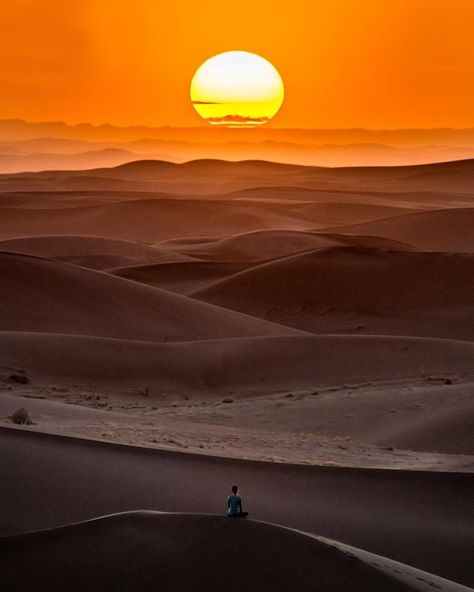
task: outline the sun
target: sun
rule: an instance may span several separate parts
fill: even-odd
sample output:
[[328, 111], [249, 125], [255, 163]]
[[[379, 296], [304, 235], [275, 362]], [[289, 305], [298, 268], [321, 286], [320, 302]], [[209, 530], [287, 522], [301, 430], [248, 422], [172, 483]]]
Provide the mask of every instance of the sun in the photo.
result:
[[196, 71], [191, 82], [190, 92], [192, 104], [200, 116], [212, 125], [228, 127], [253, 127], [267, 123], [279, 111], [284, 99], [284, 84], [278, 71], [268, 60], [256, 54], [245, 51], [228, 51], [214, 56], [205, 61]]

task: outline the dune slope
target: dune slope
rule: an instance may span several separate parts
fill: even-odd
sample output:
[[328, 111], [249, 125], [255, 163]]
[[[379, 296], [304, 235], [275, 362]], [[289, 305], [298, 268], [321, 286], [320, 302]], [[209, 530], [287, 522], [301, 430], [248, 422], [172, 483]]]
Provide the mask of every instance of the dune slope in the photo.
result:
[[238, 234], [224, 239], [202, 242], [192, 242], [188, 244], [173, 243], [173, 241], [163, 243], [163, 248], [173, 248], [180, 253], [192, 255], [209, 261], [224, 262], [228, 261], [239, 262], [247, 262], [262, 261], [313, 249], [322, 248], [336, 244], [338, 242], [312, 232], [284, 230], [276, 229], [272, 230], [263, 230]]
[[24, 331], [62, 333], [108, 337], [165, 341], [244, 336], [288, 334], [288, 329], [212, 306], [204, 305], [194, 300], [103, 273], [45, 259], [12, 253], [0, 253], [0, 299], [2, 303], [0, 314], [0, 326], [3, 331]]
[[108, 269], [107, 272], [120, 277], [157, 287], [177, 293], [186, 294], [197, 290], [248, 268], [249, 265], [238, 263], [225, 263], [202, 261], [182, 261], [178, 262], [138, 265]]
[[190, 257], [173, 252], [139, 243], [96, 236], [68, 235], [53, 235], [49, 236], [29, 236], [0, 241], [0, 250], [49, 258], [71, 263], [93, 269], [103, 269], [114, 267], [143, 264], [152, 262], [156, 263], [166, 261], [179, 261], [192, 259]]
[[403, 166], [373, 166], [329, 168], [314, 166], [306, 166], [278, 163], [261, 160], [247, 160], [235, 162], [215, 159], [200, 159], [179, 164], [157, 160], [139, 160], [112, 168], [105, 168], [82, 171], [49, 171], [0, 176], [0, 186], [23, 191], [44, 186], [53, 186], [57, 189], [68, 189], [79, 186], [82, 179], [82, 189], [92, 186], [103, 188], [125, 188], [127, 183], [139, 184], [144, 189], [164, 191], [171, 187], [181, 192], [199, 193], [208, 192], [215, 193], [267, 186], [304, 187], [312, 189], [367, 190], [396, 191], [421, 191], [472, 192], [472, 177], [474, 173], [474, 159], [470, 159], [421, 165]]
[[311, 203], [304, 202], [270, 203], [266, 200], [254, 201], [242, 201], [225, 199], [213, 200], [205, 199], [179, 199], [175, 198], [135, 199], [104, 204], [99, 201], [96, 205], [64, 208], [41, 208], [2, 207], [0, 198], [0, 212], [3, 224], [0, 230], [0, 239], [9, 239], [30, 235], [67, 234], [104, 236], [123, 240], [156, 242], [177, 237], [215, 235], [223, 237], [232, 234], [272, 228], [301, 230], [299, 229], [325, 228], [364, 222], [397, 215], [406, 210], [398, 207], [373, 205], [361, 203]]
[[472, 255], [436, 253], [395, 252], [349, 247], [335, 247], [294, 256], [256, 266], [191, 293], [194, 297], [214, 304], [315, 333], [357, 333], [415, 335], [470, 340], [474, 339], [474, 304], [471, 296], [474, 291], [474, 259]]
[[[267, 524], [208, 515], [164, 514], [153, 512], [129, 512], [105, 517], [53, 530], [0, 539], [0, 581], [3, 590], [28, 591], [39, 589], [64, 590], [64, 582], [68, 582], [68, 590], [145, 591], [156, 589], [178, 592], [188, 590], [191, 581], [194, 590], [239, 592], [243, 590], [258, 591], [270, 588], [276, 591], [332, 590], [336, 592], [364, 592], [369, 589], [399, 592], [419, 589], [415, 577], [412, 584], [404, 584], [373, 566], [335, 547], [299, 533]], [[237, 562], [229, 560], [229, 554], [238, 558]], [[28, 558], [27, 566], [23, 563], [25, 554]]]
[[393, 380], [435, 374], [446, 375], [472, 373], [474, 362], [474, 343], [449, 340], [367, 336], [305, 336], [223, 339], [176, 343], [163, 343], [82, 337], [65, 335], [2, 332], [0, 336], [0, 368], [23, 368], [35, 381], [70, 384], [99, 385], [106, 388], [140, 388], [147, 384], [166, 390], [188, 393], [220, 393], [232, 391], [257, 393], [267, 393], [282, 390], [342, 384], [349, 382]]
[[406, 214], [370, 222], [338, 227], [332, 230], [339, 233], [360, 234], [367, 234], [402, 241], [421, 249], [437, 251], [466, 252], [470, 253], [474, 252], [474, 235], [472, 231], [474, 224], [474, 208], [462, 208], [456, 209], [452, 208]]

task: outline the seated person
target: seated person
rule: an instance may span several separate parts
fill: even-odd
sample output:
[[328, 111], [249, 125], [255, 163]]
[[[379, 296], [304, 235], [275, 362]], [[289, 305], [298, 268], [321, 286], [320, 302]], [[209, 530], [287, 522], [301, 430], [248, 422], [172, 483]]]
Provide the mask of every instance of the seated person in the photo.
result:
[[227, 499], [228, 508], [227, 517], [239, 518], [238, 517], [244, 518], [248, 516], [248, 512], [242, 512], [242, 498], [238, 494], [238, 486], [233, 484], [232, 489], [232, 495], [229, 495]]

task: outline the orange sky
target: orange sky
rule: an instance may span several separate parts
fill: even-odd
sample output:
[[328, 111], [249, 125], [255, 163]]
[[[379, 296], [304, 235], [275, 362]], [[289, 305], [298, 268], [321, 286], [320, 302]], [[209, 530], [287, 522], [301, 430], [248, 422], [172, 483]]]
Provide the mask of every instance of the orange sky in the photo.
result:
[[281, 73], [286, 87], [286, 101], [271, 125], [281, 127], [358, 127], [379, 128], [461, 126], [474, 126], [474, 0], [242, 0], [238, 2], [201, 0], [40, 0], [0, 0], [0, 119], [13, 118], [78, 122], [188, 126], [202, 125], [189, 100], [189, 83], [196, 68], [211, 55], [235, 48], [259, 53], [271, 61]]

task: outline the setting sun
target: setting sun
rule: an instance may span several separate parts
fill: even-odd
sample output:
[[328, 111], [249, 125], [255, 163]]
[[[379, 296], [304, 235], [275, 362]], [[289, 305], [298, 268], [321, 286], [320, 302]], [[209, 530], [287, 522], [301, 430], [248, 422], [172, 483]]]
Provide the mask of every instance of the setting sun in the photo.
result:
[[284, 97], [284, 87], [282, 79], [275, 67], [266, 59], [256, 54], [244, 51], [229, 51], [217, 55], [205, 61], [197, 70], [192, 80], [190, 91], [192, 103], [199, 115], [213, 125], [230, 126], [254, 126], [266, 123], [280, 110]]

